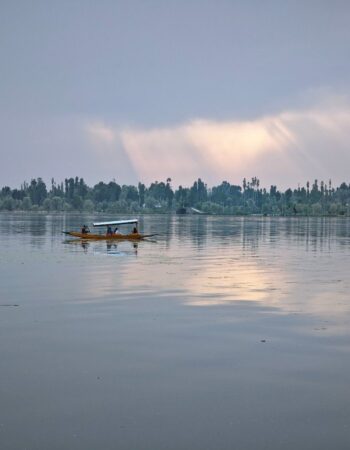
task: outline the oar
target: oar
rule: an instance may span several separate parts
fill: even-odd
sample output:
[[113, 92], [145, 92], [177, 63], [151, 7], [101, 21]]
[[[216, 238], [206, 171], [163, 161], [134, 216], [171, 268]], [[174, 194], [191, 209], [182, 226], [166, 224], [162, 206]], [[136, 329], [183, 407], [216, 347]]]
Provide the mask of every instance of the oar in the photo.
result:
[[146, 234], [140, 238], [142, 239], [146, 239], [150, 237], [156, 236], [160, 236], [159, 235], [158, 233], [153, 233], [155, 234]]

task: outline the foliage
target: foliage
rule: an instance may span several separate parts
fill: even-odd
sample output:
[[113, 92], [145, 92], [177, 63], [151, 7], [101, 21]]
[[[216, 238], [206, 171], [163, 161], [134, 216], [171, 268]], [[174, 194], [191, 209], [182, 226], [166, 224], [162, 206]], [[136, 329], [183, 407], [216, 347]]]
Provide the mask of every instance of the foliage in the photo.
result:
[[11, 189], [7, 186], [2, 187], [0, 193], [0, 210], [11, 211], [19, 210], [28, 211], [77, 211], [119, 213], [163, 213], [174, 212], [179, 208], [185, 211], [190, 207], [196, 208], [207, 214], [226, 214], [241, 215], [254, 214], [291, 216], [304, 215], [350, 215], [350, 184], [343, 183], [337, 188], [333, 187], [330, 179], [328, 183], [321, 181], [307, 182], [305, 187], [291, 188], [281, 192], [274, 184], [268, 190], [260, 186], [260, 180], [255, 177], [250, 180], [244, 178], [241, 186], [224, 181], [211, 189], [200, 179], [196, 180], [191, 187], [180, 186], [174, 190], [171, 185], [171, 179], [167, 177], [166, 181], [156, 181], [147, 186], [140, 182], [137, 186], [129, 185], [120, 185], [114, 180], [108, 183], [100, 182], [91, 187], [86, 184], [83, 178], [66, 178], [62, 183], [57, 183], [52, 178], [49, 190], [42, 178], [33, 179], [28, 183], [24, 182], [20, 188]]

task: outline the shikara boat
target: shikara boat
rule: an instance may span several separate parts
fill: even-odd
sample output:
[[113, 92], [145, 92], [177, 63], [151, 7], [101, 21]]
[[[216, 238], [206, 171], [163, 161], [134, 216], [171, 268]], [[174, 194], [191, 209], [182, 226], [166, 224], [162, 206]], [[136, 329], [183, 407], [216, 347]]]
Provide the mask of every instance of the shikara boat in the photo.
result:
[[99, 222], [93, 223], [93, 227], [106, 227], [106, 233], [92, 233], [88, 231], [83, 233], [82, 231], [78, 232], [74, 231], [63, 231], [63, 233], [69, 236], [85, 240], [140, 240], [152, 237], [156, 234], [144, 234], [137, 232], [129, 233], [125, 234], [119, 233], [108, 232], [108, 228], [110, 231], [112, 226], [118, 226], [127, 224], [136, 226], [138, 223], [138, 219], [130, 219], [128, 220], [123, 220], [104, 222]]

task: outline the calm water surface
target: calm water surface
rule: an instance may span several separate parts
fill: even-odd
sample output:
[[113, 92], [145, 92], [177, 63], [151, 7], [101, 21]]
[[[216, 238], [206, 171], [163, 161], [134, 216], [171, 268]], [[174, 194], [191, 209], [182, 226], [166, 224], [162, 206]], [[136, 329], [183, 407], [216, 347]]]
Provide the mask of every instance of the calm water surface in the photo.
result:
[[103, 242], [68, 242], [60, 232], [107, 216], [0, 214], [0, 356], [1, 372], [0, 395], [0, 448], [6, 450], [97, 450], [211, 450], [350, 449], [350, 221], [346, 219], [183, 217], [151, 216], [141, 218], [140, 230], [160, 234], [155, 242], [107, 244]]

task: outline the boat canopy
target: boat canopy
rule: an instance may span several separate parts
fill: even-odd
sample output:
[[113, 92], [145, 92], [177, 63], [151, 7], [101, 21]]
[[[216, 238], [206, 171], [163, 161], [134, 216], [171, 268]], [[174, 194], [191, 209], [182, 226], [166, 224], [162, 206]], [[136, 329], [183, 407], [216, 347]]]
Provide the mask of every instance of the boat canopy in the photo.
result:
[[129, 224], [137, 224], [139, 220], [135, 219], [130, 219], [128, 220], [119, 220], [115, 221], [99, 222], [93, 223], [93, 225], [94, 227], [105, 226], [120, 225]]

